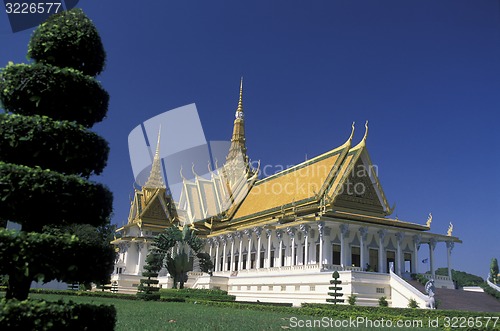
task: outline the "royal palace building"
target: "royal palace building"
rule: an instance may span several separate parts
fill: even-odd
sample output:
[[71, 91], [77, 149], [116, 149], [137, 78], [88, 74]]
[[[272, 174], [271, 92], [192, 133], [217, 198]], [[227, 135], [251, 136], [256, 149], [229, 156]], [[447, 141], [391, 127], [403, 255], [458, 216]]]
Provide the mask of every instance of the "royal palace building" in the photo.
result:
[[[241, 301], [284, 302], [299, 305], [304, 302], [324, 303], [328, 297], [328, 289], [334, 270], [339, 272], [344, 297], [355, 294], [359, 305], [377, 305], [380, 297], [385, 296], [392, 307], [406, 307], [411, 298], [425, 308], [428, 298], [404, 280], [419, 272], [418, 265], [420, 260], [429, 259], [431, 273], [426, 276], [435, 280], [436, 287], [454, 288], [451, 276], [435, 275], [435, 247], [442, 245], [447, 253], [448, 270], [451, 270], [451, 255], [454, 244], [462, 242], [453, 235], [451, 224], [447, 234], [431, 233], [432, 214], [424, 225], [391, 218], [393, 209], [388, 202], [367, 149], [368, 122], [362, 141], [353, 143], [354, 123], [350, 135], [344, 143], [323, 154], [265, 178], [259, 178], [259, 166], [253, 169], [247, 155], [242, 85], [240, 91], [229, 152], [223, 165], [204, 176], [193, 175], [190, 179], [183, 178], [180, 198], [175, 202], [162, 179], [159, 138], [149, 178], [142, 188], [135, 190], [127, 224], [117, 230], [118, 237], [113, 243], [120, 253], [111, 279], [123, 289], [133, 289], [139, 283], [145, 258], [155, 236], [168, 227], [189, 224], [206, 241], [205, 251], [212, 257], [214, 269], [211, 274], [194, 271], [190, 273], [187, 286], [198, 288], [219, 288], [227, 291]], [[166, 286], [172, 281], [164, 272], [159, 282]], [[425, 256], [418, 256], [421, 245], [429, 246]]]

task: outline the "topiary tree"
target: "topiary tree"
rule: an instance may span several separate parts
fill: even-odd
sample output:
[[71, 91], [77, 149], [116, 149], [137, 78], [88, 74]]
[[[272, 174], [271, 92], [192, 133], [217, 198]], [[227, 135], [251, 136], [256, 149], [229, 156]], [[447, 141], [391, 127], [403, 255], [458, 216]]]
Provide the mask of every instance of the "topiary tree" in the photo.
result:
[[13, 221], [21, 224], [21, 231], [8, 231], [0, 228], [0, 274], [8, 275], [7, 299], [26, 300], [32, 280], [47, 282], [54, 279], [73, 283], [90, 282], [107, 283], [112, 270], [115, 254], [112, 246], [77, 237], [81, 232], [67, 228], [72, 224], [88, 224], [92, 226], [107, 226], [112, 208], [112, 193], [102, 185], [88, 180], [89, 176], [100, 174], [106, 165], [109, 149], [106, 141], [87, 129], [103, 119], [107, 111], [109, 96], [98, 81], [93, 77], [101, 72], [105, 63], [105, 52], [96, 28], [80, 9], [74, 9], [51, 16], [35, 30], [29, 43], [28, 57], [35, 61], [30, 64], [9, 64], [0, 71], [0, 103], [5, 112], [0, 114], [0, 219]]
[[146, 271], [142, 273], [143, 276], [148, 278], [146, 279], [141, 279], [138, 288], [137, 296], [144, 300], [157, 300], [160, 298], [159, 289], [160, 289], [157, 285], [160, 281], [157, 279], [150, 279], [158, 277], [158, 273], [163, 266], [163, 261], [166, 254], [153, 250], [147, 256], [145, 261], [146, 263], [144, 267]]
[[499, 269], [498, 262], [496, 258], [492, 258], [490, 266], [490, 276], [491, 280], [490, 281], [495, 284], [498, 282]]
[[333, 280], [330, 280], [330, 284], [334, 286], [330, 286], [329, 289], [328, 295], [334, 297], [331, 299], [326, 299], [327, 302], [334, 303], [335, 305], [338, 303], [343, 303], [345, 299], [340, 299], [343, 295], [344, 294], [340, 292], [338, 292], [342, 290], [342, 288], [338, 286], [343, 282], [339, 280], [338, 280], [340, 276], [337, 270], [332, 275]]

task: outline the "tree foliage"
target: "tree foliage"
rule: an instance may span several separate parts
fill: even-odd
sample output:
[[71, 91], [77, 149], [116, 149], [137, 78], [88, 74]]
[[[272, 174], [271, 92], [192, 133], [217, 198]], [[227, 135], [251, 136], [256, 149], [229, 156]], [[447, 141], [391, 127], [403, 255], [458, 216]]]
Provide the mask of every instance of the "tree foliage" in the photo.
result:
[[106, 164], [109, 150], [107, 142], [87, 129], [104, 118], [108, 109], [109, 96], [94, 76], [102, 71], [105, 61], [105, 52], [100, 38], [93, 24], [79, 8], [52, 16], [35, 30], [29, 44], [28, 56], [35, 61], [30, 64], [11, 64], [0, 70], [0, 103], [6, 112], [0, 116], [0, 219], [13, 221], [21, 224], [22, 228], [20, 232], [0, 231], [0, 273], [8, 276], [7, 298], [26, 299], [32, 279], [47, 282], [54, 279], [69, 282], [108, 282], [115, 258], [114, 249], [99, 237], [99, 229], [92, 229], [92, 225], [106, 230], [112, 210], [112, 194], [105, 186], [89, 181], [88, 176], [101, 173]]
[[[76, 235], [57, 231], [50, 233], [22, 232], [0, 229], [0, 274], [7, 274], [9, 278], [9, 286], [27, 292], [29, 287], [23, 288], [25, 279], [30, 284], [32, 280], [43, 282], [57, 280], [72, 283], [85, 283], [89, 282], [108, 283], [112, 271], [115, 254], [114, 250], [110, 245], [98, 244], [92, 241], [80, 240]], [[7, 298], [15, 297], [13, 291], [7, 291]]]
[[99, 175], [106, 165], [109, 150], [108, 143], [96, 134], [87, 130], [82, 126], [74, 122], [62, 121], [55, 121], [46, 116], [28, 116], [2, 113], [0, 117], [0, 148], [2, 160], [9, 163], [26, 165], [31, 167], [38, 166], [65, 174], [71, 174], [80, 175], [87, 178], [91, 175]]
[[109, 96], [96, 79], [86, 75], [72, 68], [60, 67], [38, 63], [33, 64], [25, 64], [9, 65], [1, 70], [0, 91], [0, 99], [4, 108], [11, 112], [27, 116], [38, 115], [45, 115], [55, 120], [62, 120], [75, 121], [88, 128], [103, 119], [107, 111]]
[[106, 55], [102, 42], [97, 30], [91, 20], [85, 15], [81, 9], [75, 9], [68, 11], [64, 11], [51, 17], [34, 31], [28, 46], [28, 56], [36, 61], [40, 63], [52, 64], [62, 67], [68, 67], [77, 69], [87, 75], [95, 76], [101, 73], [104, 67]]
[[188, 278], [187, 273], [193, 270], [193, 266], [191, 258], [198, 257], [200, 268], [202, 272], [210, 272], [213, 267], [213, 265], [208, 254], [201, 252], [203, 245], [203, 240], [196, 236], [195, 230], [185, 225], [181, 230], [177, 227], [173, 226], [168, 228], [156, 238], [154, 245], [158, 251], [165, 254], [165, 262], [167, 270], [173, 280], [173, 287], [176, 288], [178, 283], [181, 290]]
[[[45, 224], [57, 224], [88, 223], [96, 226], [108, 223], [108, 218], [112, 210], [112, 193], [101, 184], [93, 183], [74, 175], [64, 175], [53, 171], [6, 163], [0, 161], [0, 202], [1, 208], [0, 213], [3, 218], [12, 220], [23, 225], [23, 230], [40, 231]], [[45, 211], [51, 217], [40, 217], [41, 211]]]
[[491, 282], [496, 284], [498, 282], [499, 268], [498, 261], [496, 258], [492, 258], [490, 266], [490, 272]]
[[[455, 281], [459, 287], [468, 286], [478, 286], [483, 283], [485, 282], [484, 279], [478, 276], [461, 271], [459, 271], [452, 269], [452, 277], [453, 281]], [[447, 276], [448, 274], [448, 268], [439, 268], [435, 270], [436, 275], [442, 275]]]

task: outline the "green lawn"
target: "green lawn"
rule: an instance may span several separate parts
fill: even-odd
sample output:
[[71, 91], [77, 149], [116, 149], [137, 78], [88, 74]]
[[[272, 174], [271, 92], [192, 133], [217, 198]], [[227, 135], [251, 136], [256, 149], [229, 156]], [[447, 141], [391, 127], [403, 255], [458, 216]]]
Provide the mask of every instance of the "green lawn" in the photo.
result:
[[[92, 297], [63, 296], [52, 294], [30, 294], [31, 298], [42, 298], [46, 300], [55, 301], [59, 299], [68, 300], [81, 303], [110, 304], [115, 305], [117, 312], [117, 318], [116, 331], [135, 330], [143, 331], [152, 330], [276, 330], [296, 329], [309, 330], [313, 328], [303, 328], [291, 327], [290, 318], [294, 317], [301, 320], [321, 319], [321, 317], [302, 316], [291, 313], [259, 311], [248, 309], [234, 309], [223, 307], [216, 307], [199, 304], [170, 302], [149, 302], [107, 298]], [[437, 330], [422, 328], [406, 328], [403, 330]], [[366, 329], [358, 328], [354, 330], [381, 330], [380, 328]]]

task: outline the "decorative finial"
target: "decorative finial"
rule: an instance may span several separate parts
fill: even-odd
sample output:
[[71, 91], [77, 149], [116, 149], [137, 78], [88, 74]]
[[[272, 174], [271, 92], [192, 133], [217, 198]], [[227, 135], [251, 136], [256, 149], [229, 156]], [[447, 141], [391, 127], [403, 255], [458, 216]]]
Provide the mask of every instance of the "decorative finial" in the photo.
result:
[[449, 226], [447, 232], [447, 236], [452, 236], [453, 229], [453, 225], [450, 221]]
[[198, 177], [198, 176], [195, 171], [195, 165], [193, 161], [192, 165], [192, 169], [191, 169], [194, 176], [197, 177]]
[[426, 223], [426, 226], [430, 228], [432, 221], [432, 213], [429, 213], [429, 216]]
[[181, 165], [179, 173], [180, 173], [180, 177], [184, 180], [185, 180], [185, 177], [183, 175], [183, 169], [182, 165]]
[[240, 82], [240, 86], [239, 99], [238, 104], [235, 116], [237, 120], [238, 119], [242, 119], [243, 117], [243, 103], [242, 99], [243, 95], [243, 78], [242, 76]]
[[353, 120], [352, 125], [352, 129], [349, 139], [349, 141], [352, 141], [355, 130], [355, 123]]
[[363, 139], [363, 141], [366, 141], [368, 134], [368, 119], [365, 124], [365, 133]]
[[207, 167], [208, 165], [208, 172], [211, 173], [212, 171], [211, 163], [209, 159], [208, 163]]

